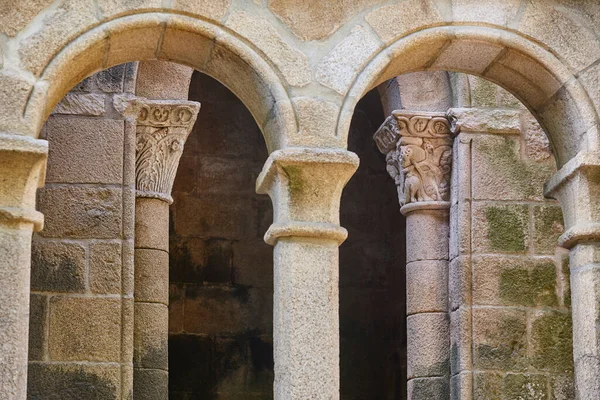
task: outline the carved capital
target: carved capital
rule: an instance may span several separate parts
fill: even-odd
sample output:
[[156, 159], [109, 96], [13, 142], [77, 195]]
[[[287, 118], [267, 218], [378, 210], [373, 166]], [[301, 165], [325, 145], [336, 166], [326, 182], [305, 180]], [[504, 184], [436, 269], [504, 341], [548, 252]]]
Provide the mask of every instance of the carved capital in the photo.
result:
[[444, 202], [449, 200], [450, 194], [450, 182], [453, 138], [457, 130], [456, 125], [444, 113], [413, 112], [401, 110], [395, 110], [385, 121], [375, 134], [374, 139], [380, 151], [386, 155], [387, 169], [397, 186], [399, 202], [402, 207], [409, 203], [428, 202]]
[[172, 203], [171, 191], [181, 155], [182, 155], [185, 142], [194, 124], [201, 105], [196, 102], [176, 100], [143, 100], [137, 107], [136, 146], [136, 197], [157, 198]]

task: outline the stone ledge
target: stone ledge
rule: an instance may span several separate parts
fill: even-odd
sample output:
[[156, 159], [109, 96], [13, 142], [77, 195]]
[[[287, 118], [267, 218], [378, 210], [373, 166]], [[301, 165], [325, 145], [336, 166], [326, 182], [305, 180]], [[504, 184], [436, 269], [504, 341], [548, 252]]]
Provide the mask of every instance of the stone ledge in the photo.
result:
[[573, 158], [563, 165], [563, 167], [553, 175], [550, 179], [544, 186], [544, 196], [552, 198], [556, 190], [576, 174], [580, 170], [588, 168], [600, 167], [600, 151], [581, 151]]
[[278, 239], [284, 237], [290, 237], [315, 238], [336, 241], [338, 245], [345, 241], [348, 235], [348, 233], [346, 229], [337, 225], [328, 223], [304, 222], [289, 222], [291, 223], [279, 224], [274, 224], [269, 228], [264, 237], [265, 242], [271, 245], [275, 245]]

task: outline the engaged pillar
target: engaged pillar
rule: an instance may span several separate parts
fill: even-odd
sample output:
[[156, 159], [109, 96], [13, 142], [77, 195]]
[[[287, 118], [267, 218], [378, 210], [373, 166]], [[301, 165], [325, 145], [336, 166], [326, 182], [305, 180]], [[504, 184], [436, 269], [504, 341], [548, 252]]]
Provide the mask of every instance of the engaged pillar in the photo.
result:
[[36, 189], [44, 183], [48, 145], [46, 141], [34, 139], [30, 137], [0, 133], [0, 391], [2, 400], [25, 400], [27, 387], [28, 342], [30, 284], [31, 252], [32, 232], [41, 230], [43, 223], [43, 215], [35, 210]]
[[199, 103], [186, 101], [148, 100], [138, 99], [137, 109], [136, 144], [136, 191], [135, 236], [134, 331], [134, 400], [168, 400], [168, 309], [169, 287], [169, 206], [172, 202], [171, 191], [184, 144], [194, 124], [200, 107]]
[[297, 148], [275, 151], [270, 155], [257, 182], [257, 192], [270, 194], [274, 209], [274, 222], [265, 235], [265, 241], [274, 246], [274, 353], [275, 371], [274, 396], [275, 400], [339, 399], [339, 345], [338, 246], [347, 238], [347, 231], [339, 225], [339, 204], [343, 188], [358, 166], [358, 157], [353, 153], [343, 150], [308, 149]]
[[581, 152], [562, 167], [546, 184], [545, 195], [558, 199], [561, 205], [565, 222], [565, 232], [559, 239], [559, 244], [570, 250], [570, 270], [572, 317], [573, 321], [573, 350], [575, 373], [576, 399], [581, 400], [600, 399], [600, 152]]
[[450, 181], [453, 133], [445, 114], [420, 112], [394, 111], [375, 134], [374, 138], [380, 151], [386, 155], [387, 169], [397, 186], [400, 210], [406, 217], [407, 256], [406, 275], [407, 305], [407, 353], [408, 399], [449, 399], [449, 385], [450, 323], [448, 310], [449, 216]]

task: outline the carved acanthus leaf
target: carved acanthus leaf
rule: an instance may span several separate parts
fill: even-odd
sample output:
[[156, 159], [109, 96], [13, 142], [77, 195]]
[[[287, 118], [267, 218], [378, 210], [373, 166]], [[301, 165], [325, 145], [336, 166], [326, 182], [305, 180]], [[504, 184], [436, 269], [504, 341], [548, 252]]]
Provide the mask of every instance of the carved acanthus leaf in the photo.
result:
[[380, 151], [386, 155], [387, 169], [397, 186], [400, 206], [410, 203], [429, 201], [448, 201], [450, 193], [450, 178], [452, 158], [452, 145], [454, 130], [446, 116], [439, 113], [415, 113], [399, 110], [392, 113], [374, 135], [374, 139]]
[[155, 101], [147, 100], [139, 108], [136, 131], [136, 193], [138, 197], [148, 197], [162, 199], [171, 203], [171, 191], [185, 142], [194, 124], [200, 107], [199, 103], [187, 101]]

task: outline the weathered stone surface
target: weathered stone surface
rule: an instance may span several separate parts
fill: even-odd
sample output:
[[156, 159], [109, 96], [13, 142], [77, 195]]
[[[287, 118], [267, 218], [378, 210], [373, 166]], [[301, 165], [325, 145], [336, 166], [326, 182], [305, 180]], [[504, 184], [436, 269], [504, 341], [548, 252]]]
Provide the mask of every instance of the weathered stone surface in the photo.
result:
[[410, 0], [399, 3], [386, 6], [379, 8], [367, 15], [366, 19], [384, 43], [389, 43], [399, 36], [403, 36], [418, 28], [422, 29], [426, 27], [443, 21], [442, 16], [432, 0]]
[[53, 399], [70, 400], [93, 399], [120, 399], [121, 367], [117, 365], [106, 365], [46, 364], [30, 364], [29, 368], [28, 391], [28, 398], [34, 400]]
[[169, 380], [168, 371], [148, 369], [134, 369], [134, 388], [133, 395], [135, 399], [157, 400], [169, 398], [168, 388], [169, 386]]
[[173, 0], [172, 9], [178, 10], [193, 14], [199, 15], [211, 19], [219, 21], [225, 17], [231, 5], [231, 0]]
[[47, 344], [47, 331], [48, 327], [47, 323], [48, 301], [47, 296], [35, 294], [30, 295], [29, 332], [29, 355], [28, 359], [31, 361], [41, 361], [45, 359]]
[[32, 261], [31, 284], [31, 290], [55, 292], [77, 292], [81, 293], [85, 291], [86, 287], [87, 264], [86, 249], [83, 244], [70, 242], [59, 242], [38, 240], [33, 242], [32, 249]]
[[567, 400], [575, 398], [575, 384], [574, 379], [572, 375], [556, 375], [551, 378], [550, 379], [551, 395], [550, 400]]
[[520, 204], [506, 205], [499, 203], [487, 203], [479, 204], [477, 203], [473, 210], [473, 237], [474, 251], [479, 252], [508, 253], [524, 253], [529, 247], [529, 206]]
[[262, 241], [257, 240], [256, 242], [238, 242], [233, 244], [233, 283], [240, 285], [246, 285], [259, 288], [261, 287], [268, 288], [272, 287], [273, 281], [273, 252], [272, 248]]
[[119, 242], [106, 243], [98, 242], [90, 245], [89, 277], [90, 283], [90, 288], [93, 293], [104, 294], [120, 294], [122, 287], [121, 277], [122, 265], [122, 244]]
[[293, 103], [296, 110], [299, 124], [299, 133], [303, 135], [330, 136], [335, 130], [339, 108], [336, 104], [324, 100], [307, 97], [299, 97], [293, 99]]
[[552, 258], [542, 259], [521, 257], [517, 258], [486, 255], [472, 258], [473, 278], [473, 303], [477, 305], [516, 306], [525, 306], [532, 307], [536, 306], [557, 307], [559, 303], [557, 284], [556, 266]]
[[136, 301], [134, 309], [135, 317], [134, 346], [134, 369], [147, 368], [168, 371], [168, 320], [169, 312], [166, 304], [140, 302]]
[[169, 264], [169, 255], [165, 251], [152, 249], [135, 249], [135, 297], [136, 301], [153, 302], [168, 304], [169, 286], [169, 272], [168, 268]]
[[503, 50], [503, 46], [494, 44], [463, 40], [459, 40], [450, 43], [448, 47], [442, 51], [432, 66], [433, 68], [443, 70], [457, 70], [466, 73], [481, 74], [496, 58]]
[[108, 93], [123, 92], [124, 75], [126, 68], [126, 64], [121, 64], [111, 68], [105, 69], [95, 74], [94, 76], [96, 80], [97, 87], [104, 92]]
[[562, 210], [559, 205], [545, 205], [543, 206], [534, 206], [533, 211], [534, 237], [533, 236], [535, 253], [538, 254], [554, 254], [555, 251], [558, 244], [558, 238], [564, 231]]
[[502, 385], [502, 390], [503, 398], [510, 399], [537, 400], [547, 400], [547, 379], [545, 375], [539, 374], [508, 374], [503, 378]]
[[452, 0], [452, 15], [454, 20], [463, 22], [484, 21], [488, 23], [496, 25], [507, 26], [517, 15], [519, 8], [520, 0], [507, 0], [500, 2], [493, 0]]
[[381, 45], [380, 43], [370, 30], [362, 26], [355, 26], [350, 34], [323, 58], [317, 67], [315, 74], [316, 80], [320, 83], [334, 90], [340, 94], [345, 94], [349, 88], [357, 73], [372, 55]]
[[101, 298], [83, 298], [53, 297], [50, 302], [49, 335], [49, 356], [52, 361], [95, 361], [116, 362], [120, 361], [121, 341], [121, 299]]
[[101, 94], [91, 93], [85, 94], [74, 92], [69, 92], [53, 110], [53, 114], [69, 114], [78, 115], [101, 116], [105, 114], [105, 96]]
[[121, 230], [122, 198], [120, 189], [108, 188], [95, 188], [67, 186], [59, 186], [55, 187], [47, 187], [39, 191], [39, 208], [45, 215], [45, 229], [39, 235], [47, 237], [99, 238], [114, 238], [119, 237]]
[[538, 370], [567, 373], [573, 371], [573, 354], [572, 323], [570, 313], [555, 311], [536, 312], [531, 327], [531, 339], [532, 363]]
[[101, 119], [57, 116], [49, 119], [46, 125], [47, 140], [50, 141], [47, 183], [97, 183], [118, 184], [122, 182], [123, 166], [123, 148], [124, 126], [122, 121], [109, 119]]
[[417, 314], [407, 317], [407, 338], [417, 339], [419, 340], [408, 340], [407, 345], [407, 374], [409, 379], [417, 377], [442, 376], [448, 373], [450, 367], [449, 360], [449, 345], [448, 341], [450, 333], [449, 328], [450, 323], [448, 314], [444, 313], [425, 313], [421, 314]]
[[97, 23], [96, 6], [92, 0], [83, 0], [81, 1], [67, 1], [63, 2], [56, 8], [52, 10], [44, 16], [41, 22], [31, 34], [21, 40], [21, 45], [19, 49], [19, 53], [21, 60], [21, 64], [28, 70], [38, 76], [53, 56], [54, 56], [58, 46], [66, 43], [88, 27]]
[[295, 86], [304, 86], [311, 82], [311, 72], [308, 63], [308, 59], [306, 55], [299, 50], [294, 48], [289, 44], [285, 40], [266, 19], [257, 18], [244, 12], [235, 12], [227, 18], [226, 25], [241, 35], [255, 43], [257, 47], [265, 53], [280, 70], [290, 85]]
[[145, 61], [139, 63], [136, 85], [136, 95], [150, 99], [187, 99], [192, 75], [193, 69], [187, 66], [171, 62], [161, 61]]
[[524, 139], [526, 152], [527, 157], [537, 162], [542, 162], [548, 160], [554, 156], [547, 136], [535, 118], [529, 113], [524, 113], [522, 117], [522, 134]]
[[305, 41], [321, 40], [325, 39], [335, 32], [338, 28], [355, 14], [372, 5], [382, 3], [384, 0], [352, 0], [354, 1], [345, 0], [338, 2], [329, 2], [313, 3], [309, 6], [292, 0], [268, 0], [269, 9], [274, 13], [300, 38]]
[[494, 369], [518, 371], [527, 368], [527, 316], [525, 311], [510, 309], [482, 309], [473, 309], [473, 347], [474, 351], [473, 366], [477, 369]]
[[18, 32], [26, 27], [39, 12], [52, 3], [52, 0], [38, 0], [28, 1], [24, 3], [18, 0], [8, 0], [0, 5], [0, 32], [7, 34], [9, 36], [15, 36]]

